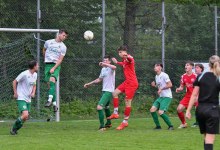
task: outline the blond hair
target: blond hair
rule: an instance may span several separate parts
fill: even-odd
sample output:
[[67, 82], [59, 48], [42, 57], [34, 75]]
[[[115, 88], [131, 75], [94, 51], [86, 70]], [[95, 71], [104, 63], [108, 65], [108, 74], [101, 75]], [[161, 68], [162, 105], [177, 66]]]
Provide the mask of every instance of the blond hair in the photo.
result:
[[220, 64], [220, 58], [216, 55], [214, 55], [210, 57], [209, 60], [210, 67], [214, 70], [214, 74], [217, 78], [218, 79], [220, 75], [220, 67], [219, 62]]

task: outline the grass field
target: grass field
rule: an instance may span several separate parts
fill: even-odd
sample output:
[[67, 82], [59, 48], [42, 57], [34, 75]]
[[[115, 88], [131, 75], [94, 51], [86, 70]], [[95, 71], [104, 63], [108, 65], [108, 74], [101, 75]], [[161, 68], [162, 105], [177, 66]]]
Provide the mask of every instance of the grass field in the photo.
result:
[[[169, 131], [167, 126], [160, 117], [159, 119], [163, 130], [159, 130], [155, 131], [151, 129], [155, 127], [155, 125], [152, 118], [142, 118], [130, 117], [129, 122], [129, 126], [121, 131], [117, 131], [116, 128], [121, 122], [124, 118], [120, 118], [116, 120], [112, 120], [113, 126], [112, 128], [107, 129], [107, 131], [98, 131], [99, 123], [97, 119], [83, 120], [75, 120], [56, 122], [26, 122], [24, 126], [20, 129], [18, 133], [20, 135], [12, 136], [10, 133], [10, 128], [14, 122], [0, 122], [0, 150], [14, 150], [12, 149], [21, 150], [40, 150], [44, 149], [51, 150], [68, 150], [77, 149], [81, 150], [85, 149], [94, 150], [100, 149], [109, 150], [133, 150], [137, 149], [154, 150], [202, 150], [204, 141], [203, 136], [199, 132], [199, 128], [192, 128], [191, 126], [194, 122], [194, 117], [191, 121], [187, 121], [188, 127], [184, 129], [176, 129], [180, 124], [179, 118], [175, 117], [170, 118], [176, 130]], [[214, 150], [220, 149], [220, 138], [217, 134], [214, 146]]]

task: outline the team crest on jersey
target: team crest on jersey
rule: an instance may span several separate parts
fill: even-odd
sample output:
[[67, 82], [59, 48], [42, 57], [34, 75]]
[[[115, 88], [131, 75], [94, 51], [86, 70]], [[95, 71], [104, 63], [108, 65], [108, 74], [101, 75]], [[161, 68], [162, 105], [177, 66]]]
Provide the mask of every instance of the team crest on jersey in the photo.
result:
[[26, 109], [26, 106], [23, 106], [24, 109]]
[[191, 81], [194, 82], [195, 80], [196, 79], [192, 78]]

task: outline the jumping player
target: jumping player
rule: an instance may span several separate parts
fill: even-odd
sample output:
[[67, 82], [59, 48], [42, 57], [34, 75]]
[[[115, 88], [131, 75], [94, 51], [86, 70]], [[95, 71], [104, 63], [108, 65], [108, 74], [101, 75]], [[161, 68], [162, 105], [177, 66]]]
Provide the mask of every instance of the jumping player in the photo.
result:
[[[176, 93], [178, 93], [178, 92], [183, 90], [184, 88], [184, 86], [186, 86], [186, 90], [187, 90], [184, 98], [182, 99], [177, 108], [177, 113], [182, 123], [178, 128], [178, 129], [185, 128], [187, 127], [187, 123], [186, 123], [184, 115], [182, 111], [186, 108], [188, 107], [189, 102], [193, 89], [193, 84], [197, 76], [196, 74], [192, 72], [193, 66], [194, 68], [194, 63], [191, 61], [187, 61], [185, 65], [185, 67], [186, 73], [181, 76], [181, 83], [180, 87], [176, 89]], [[194, 104], [197, 106], [198, 104], [198, 102]]]
[[174, 130], [174, 128], [172, 124], [169, 119], [165, 113], [167, 111], [172, 99], [172, 93], [170, 88], [172, 87], [172, 82], [171, 82], [169, 77], [167, 73], [162, 72], [163, 64], [161, 63], [156, 63], [154, 69], [154, 70], [157, 74], [155, 77], [156, 85], [154, 81], [150, 84], [154, 87], [158, 89], [158, 93], [159, 97], [154, 103], [150, 110], [151, 112], [151, 114], [156, 125], [157, 126], [153, 129], [155, 130], [157, 129], [161, 129], [161, 127], [156, 112], [159, 108], [159, 114], [163, 119], [169, 127], [168, 126], [168, 130]]
[[[202, 64], [198, 63], [196, 64], [195, 65], [195, 72], [197, 75], [197, 77], [200, 73], [201, 75], [204, 70], [204, 66]], [[196, 114], [196, 106], [195, 108], [195, 118], [196, 122], [190, 127], [199, 127], [199, 126]], [[198, 99], [196, 99], [196, 102], [198, 102]]]
[[102, 81], [103, 81], [103, 87], [102, 89], [103, 93], [101, 98], [97, 106], [97, 110], [99, 115], [100, 125], [99, 131], [105, 131], [106, 129], [106, 127], [112, 127], [111, 120], [107, 118], [107, 122], [104, 127], [104, 118], [103, 107], [105, 107], [106, 118], [110, 116], [111, 116], [111, 112], [109, 106], [110, 101], [112, 97], [112, 92], [114, 91], [115, 87], [115, 72], [116, 66], [110, 64], [111, 62], [111, 58], [109, 55], [105, 55], [104, 58], [103, 62], [100, 62], [99, 65], [103, 67], [100, 74], [99, 78], [89, 83], [87, 83], [83, 86], [86, 88], [91, 85], [94, 84], [98, 83]]
[[45, 43], [43, 49], [43, 54], [45, 61], [45, 80], [47, 83], [49, 90], [49, 94], [47, 104], [46, 102], [45, 107], [50, 107], [53, 103], [54, 111], [55, 113], [58, 109], [56, 106], [56, 100], [55, 87], [55, 83], [57, 79], [61, 68], [61, 64], [66, 53], [67, 48], [63, 42], [66, 38], [68, 33], [66, 30], [60, 30], [57, 38], [56, 39], [48, 40]]
[[30, 61], [29, 64], [29, 70], [24, 71], [18, 75], [16, 79], [13, 82], [14, 98], [18, 99], [17, 100], [18, 107], [19, 111], [19, 113], [23, 113], [22, 114], [17, 120], [11, 128], [10, 132], [12, 135], [16, 135], [18, 134], [17, 132], [23, 125], [28, 118], [31, 108], [31, 98], [33, 98], [35, 97], [36, 85], [37, 75], [36, 71], [38, 70], [38, 65], [36, 61]]
[[125, 106], [124, 119], [120, 126], [119, 126], [115, 129], [120, 130], [124, 129], [123, 128], [128, 126], [128, 119], [130, 114], [131, 108], [131, 102], [135, 93], [135, 92], [138, 87], [138, 82], [135, 71], [135, 64], [134, 59], [131, 55], [127, 54], [127, 50], [126, 46], [122, 46], [118, 48], [118, 52], [120, 57], [123, 58], [123, 62], [119, 62], [114, 58], [112, 58], [112, 61], [122, 66], [123, 66], [124, 75], [126, 80], [119, 86], [115, 89], [113, 93], [113, 97], [114, 113], [109, 117], [106, 119], [115, 119], [119, 118], [118, 111], [118, 106], [119, 102], [118, 95], [122, 94], [120, 93], [125, 93]]

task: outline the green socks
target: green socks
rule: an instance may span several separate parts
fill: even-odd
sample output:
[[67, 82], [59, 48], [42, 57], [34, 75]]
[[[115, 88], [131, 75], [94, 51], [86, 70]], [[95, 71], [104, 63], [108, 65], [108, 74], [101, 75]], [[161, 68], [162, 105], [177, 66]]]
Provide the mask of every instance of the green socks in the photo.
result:
[[17, 129], [16, 130], [16, 131], [20, 129], [23, 125], [24, 120], [21, 119], [21, 117], [18, 117], [18, 118], [14, 125], [12, 126]]
[[196, 124], [198, 125], [199, 124], [197, 118], [196, 111], [195, 109], [195, 114]]
[[156, 112], [151, 112], [151, 114], [156, 125], [156, 126], [160, 126], [160, 125], [157, 114]]
[[52, 102], [55, 102], [56, 101], [55, 88], [55, 83], [51, 81], [49, 81], [50, 87], [49, 91], [49, 95], [52, 95], [53, 97]]
[[[108, 109], [105, 109], [106, 118], [111, 116], [111, 113], [110, 108], [106, 108]], [[111, 119], [107, 119], [107, 124], [111, 124]]]
[[169, 127], [172, 126], [173, 126], [169, 119], [165, 113], [164, 113], [160, 115]]
[[100, 127], [104, 127], [104, 115], [103, 110], [97, 110], [99, 115], [100, 125]]

